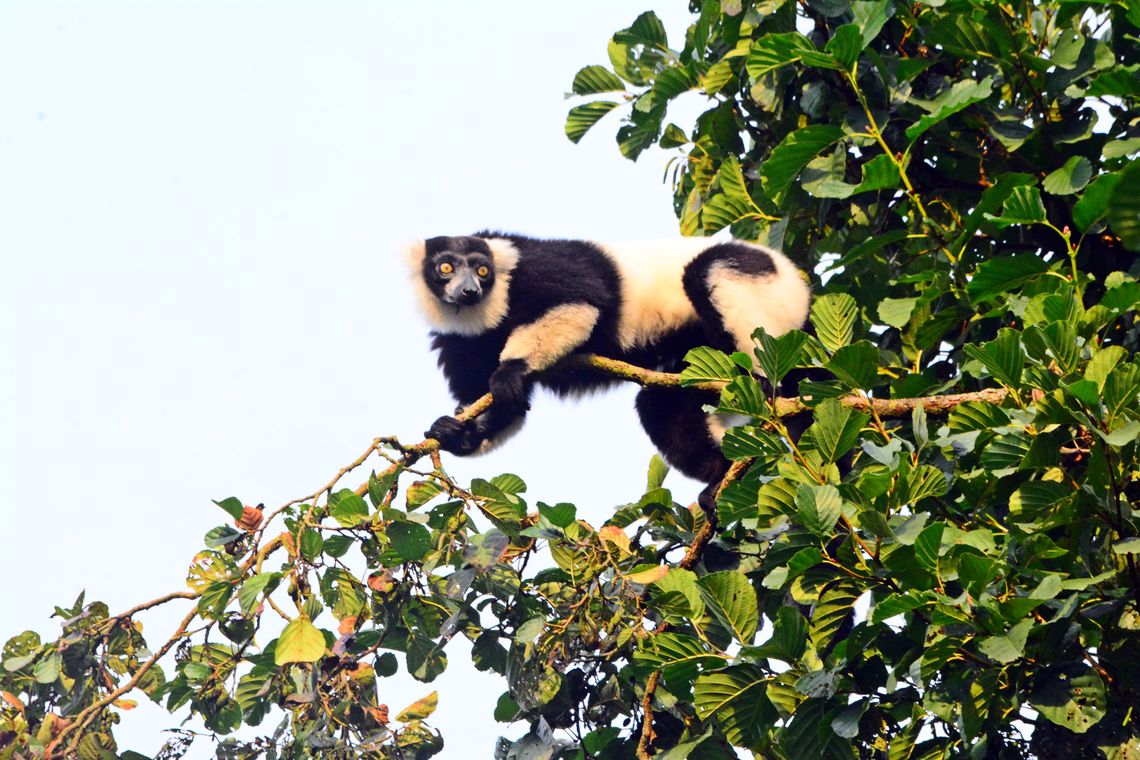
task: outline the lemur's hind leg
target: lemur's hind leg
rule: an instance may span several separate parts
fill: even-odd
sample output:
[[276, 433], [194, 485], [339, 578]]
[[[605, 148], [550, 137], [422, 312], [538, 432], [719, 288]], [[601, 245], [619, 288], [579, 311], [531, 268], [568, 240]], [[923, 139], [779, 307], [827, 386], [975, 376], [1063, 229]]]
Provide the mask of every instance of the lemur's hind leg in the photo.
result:
[[714, 493], [729, 466], [710, 430], [710, 416], [701, 408], [712, 399], [707, 392], [684, 389], [648, 387], [641, 390], [636, 397], [636, 405], [643, 427], [653, 443], [668, 463], [682, 473], [707, 484], [698, 500], [707, 515], [715, 515]]
[[689, 262], [683, 274], [683, 286], [698, 315], [710, 345], [725, 351], [742, 351], [751, 354], [753, 343], [751, 336], [757, 326], [774, 336], [802, 326], [810, 298], [809, 288], [798, 272], [785, 261], [772, 256], [764, 247], [736, 242], [727, 242], [710, 247]]

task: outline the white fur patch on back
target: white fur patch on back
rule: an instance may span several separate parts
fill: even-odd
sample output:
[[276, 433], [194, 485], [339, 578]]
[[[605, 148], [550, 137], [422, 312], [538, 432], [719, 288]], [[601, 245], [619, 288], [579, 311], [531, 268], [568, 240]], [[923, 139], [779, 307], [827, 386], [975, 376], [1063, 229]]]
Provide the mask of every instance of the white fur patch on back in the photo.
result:
[[777, 336], [803, 325], [809, 309], [810, 289], [797, 268], [781, 253], [765, 248], [765, 252], [772, 258], [776, 268], [776, 274], [755, 275], [743, 273], [726, 263], [715, 263], [710, 267], [707, 280], [711, 301], [718, 312], [725, 317], [726, 328], [736, 341], [737, 349], [751, 355], [754, 345], [751, 336], [756, 327], [763, 327], [770, 335]]
[[535, 321], [519, 327], [512, 331], [500, 355], [500, 361], [523, 359], [530, 371], [538, 371], [548, 368], [580, 346], [588, 339], [598, 320], [599, 310], [593, 306], [581, 303], [570, 303], [551, 308]]
[[678, 238], [674, 240], [595, 244], [615, 263], [621, 275], [621, 310], [617, 331], [619, 345], [626, 350], [647, 345], [697, 319], [697, 315], [683, 288], [682, 279], [686, 264], [707, 248], [723, 241], [706, 238]]
[[476, 335], [481, 334], [498, 326], [506, 316], [509, 308], [508, 295], [511, 274], [517, 263], [518, 251], [510, 241], [498, 238], [484, 238], [490, 249], [495, 275], [494, 283], [481, 301], [475, 305], [459, 307], [441, 302], [428, 287], [423, 276], [423, 263], [426, 256], [426, 241], [420, 240], [407, 244], [404, 248], [405, 256], [411, 269], [412, 284], [422, 311], [434, 331], [445, 334]]

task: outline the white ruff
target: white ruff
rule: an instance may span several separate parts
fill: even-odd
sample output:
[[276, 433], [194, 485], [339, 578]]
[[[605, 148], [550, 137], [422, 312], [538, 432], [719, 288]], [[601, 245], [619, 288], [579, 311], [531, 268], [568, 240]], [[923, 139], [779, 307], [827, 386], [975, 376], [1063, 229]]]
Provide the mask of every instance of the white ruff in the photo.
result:
[[406, 245], [404, 250], [411, 272], [413, 287], [423, 313], [432, 328], [437, 332], [445, 334], [479, 335], [497, 327], [508, 314], [508, 292], [511, 274], [517, 263], [518, 251], [509, 240], [494, 238], [483, 238], [491, 250], [495, 281], [487, 294], [477, 305], [458, 307], [441, 302], [428, 287], [423, 276], [423, 263], [426, 256], [425, 240], [418, 240]]

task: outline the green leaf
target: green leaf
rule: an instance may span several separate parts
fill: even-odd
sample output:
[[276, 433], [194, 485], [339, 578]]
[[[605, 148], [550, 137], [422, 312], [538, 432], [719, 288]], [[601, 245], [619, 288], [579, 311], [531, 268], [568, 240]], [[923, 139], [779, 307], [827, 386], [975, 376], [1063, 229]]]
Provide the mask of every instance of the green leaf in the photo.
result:
[[862, 165], [862, 180], [854, 189], [854, 193], [885, 189], [894, 189], [900, 184], [901, 178], [898, 165], [887, 154], [881, 154], [872, 158]]
[[351, 489], [343, 489], [332, 495], [329, 501], [329, 513], [342, 527], [352, 527], [366, 521], [369, 515], [367, 503]]
[[635, 110], [631, 113], [630, 122], [619, 128], [616, 137], [620, 153], [629, 160], [636, 160], [640, 153], [654, 144], [660, 133], [664, 111], [663, 107], [647, 113]]
[[214, 500], [213, 503], [220, 507], [236, 520], [241, 520], [243, 514], [244, 506], [240, 499], [233, 497], [229, 497], [220, 501]]
[[620, 43], [628, 45], [646, 45], [651, 47], [666, 48], [668, 44], [666, 32], [663, 24], [653, 11], [647, 11], [640, 14], [629, 28], [617, 32], [614, 36], [614, 40]]
[[1100, 73], [1091, 83], [1086, 91], [1087, 95], [1098, 97], [1102, 96], [1133, 97], [1140, 96], [1140, 64], [1121, 65]]
[[1017, 287], [1047, 271], [1050, 265], [1034, 254], [1024, 253], [1006, 257], [995, 257], [982, 262], [976, 269], [967, 286], [967, 291], [974, 302], [981, 302], [1008, 295]]
[[326, 651], [325, 638], [321, 631], [314, 626], [307, 617], [298, 617], [291, 621], [285, 628], [276, 642], [274, 653], [274, 663], [279, 666], [291, 663], [311, 663], [320, 660]]
[[1046, 212], [1039, 192], [1036, 187], [1018, 186], [1013, 189], [1003, 205], [1001, 216], [996, 218], [986, 213], [986, 217], [1002, 226], [1014, 224], [1026, 225], [1044, 222], [1046, 218]]
[[738, 641], [745, 645], [750, 644], [758, 624], [758, 604], [755, 589], [743, 574], [731, 570], [712, 573], [699, 579], [699, 585], [704, 591], [705, 607], [724, 625], [731, 631]]
[[992, 93], [993, 77], [987, 77], [980, 82], [969, 79], [959, 80], [927, 105], [927, 109], [931, 112], [906, 129], [906, 135], [913, 142], [927, 130], [967, 107], [988, 98]]
[[1053, 359], [1065, 373], [1075, 372], [1079, 364], [1081, 347], [1078, 341], [1076, 326], [1070, 321], [1056, 321], [1043, 326], [1036, 326], [1027, 329], [1026, 334], [1032, 331], [1033, 335], [1039, 338], [1046, 352], [1044, 360]]
[[778, 436], [759, 427], [749, 425], [734, 427], [726, 431], [721, 443], [722, 452], [729, 460], [737, 460], [755, 457], [768, 460], [778, 460], [786, 451], [785, 445]]
[[799, 519], [805, 528], [817, 536], [824, 537], [829, 535], [842, 513], [842, 500], [838, 490], [832, 485], [809, 486], [805, 484], [798, 487], [796, 497]]
[[50, 684], [55, 682], [59, 677], [62, 670], [63, 662], [62, 655], [58, 652], [50, 652], [38, 660], [33, 668], [32, 674], [36, 682], [40, 684]]
[[843, 199], [855, 193], [856, 185], [845, 182], [846, 172], [846, 151], [842, 146], [830, 153], [820, 155], [808, 161], [801, 174], [801, 185], [812, 197]]
[[1027, 619], [1014, 626], [1004, 635], [989, 636], [981, 640], [979, 648], [983, 654], [1001, 664], [1007, 664], [1023, 657], [1025, 644], [1029, 632], [1034, 624], [1033, 620]]
[[446, 669], [447, 659], [442, 646], [423, 634], [416, 634], [409, 639], [407, 649], [408, 672], [417, 680], [424, 682], [431, 682]]
[[690, 571], [678, 568], [669, 568], [665, 576], [652, 584], [656, 593], [667, 594], [678, 594], [685, 609], [685, 616], [698, 618], [704, 614], [704, 602], [695, 574]]
[[1056, 673], [1034, 692], [1030, 700], [1033, 707], [1046, 719], [1075, 733], [1084, 733], [1099, 722], [1107, 712], [1107, 699], [1103, 682], [1097, 673], [1090, 668], [1069, 676], [1063, 673]]
[[708, 198], [701, 209], [700, 218], [702, 227], [706, 235], [711, 235], [720, 230], [747, 219], [759, 218], [757, 209], [751, 201], [741, 197], [735, 197], [720, 193]]
[[812, 448], [820, 454], [825, 462], [836, 462], [856, 445], [861, 428], [869, 421], [870, 417], [863, 413], [842, 405], [837, 399], [825, 399], [814, 408], [815, 421], [804, 434], [808, 438]]
[[998, 211], [1016, 188], [1035, 185], [1037, 181], [1036, 176], [1026, 173], [1008, 172], [998, 176], [995, 183], [983, 192], [979, 201], [963, 223], [963, 231], [955, 240], [952, 247], [956, 250], [963, 249], [985, 220]]
[[733, 745], [745, 747], [757, 747], [769, 729], [775, 722], [777, 714], [767, 695], [768, 680], [761, 668], [748, 664], [743, 664], [700, 675], [694, 684], [693, 703], [698, 716], [703, 720], [714, 720], [720, 724], [725, 736]]
[[751, 203], [751, 197], [737, 157], [729, 154], [722, 162], [716, 173], [717, 182], [724, 194], [733, 198], [740, 198]]
[[958, 13], [942, 14], [929, 30], [925, 44], [939, 44], [948, 51], [970, 60], [977, 58], [996, 58], [1002, 55], [1002, 43], [1009, 47], [1011, 42], [1009, 34], [1000, 23], [983, 25], [966, 14]]
[[840, 582], [825, 589], [821, 594], [812, 611], [810, 626], [810, 636], [817, 649], [823, 650], [831, 644], [844, 622], [849, 617], [854, 606], [862, 591], [856, 583]]
[[1140, 390], [1140, 368], [1133, 364], [1119, 364], [1109, 374], [1104, 383], [1104, 401], [1109, 420], [1113, 419], [1126, 409], [1135, 407], [1137, 400], [1137, 395]]
[[871, 389], [877, 384], [878, 348], [869, 341], [862, 340], [853, 344], [844, 346], [835, 351], [831, 359], [825, 366], [846, 386], [853, 389]]
[[394, 522], [388, 526], [387, 533], [392, 547], [400, 557], [407, 561], [420, 561], [432, 547], [431, 540], [431, 535], [428, 529], [421, 524], [406, 522]]
[[1071, 493], [1070, 489], [1060, 484], [1047, 481], [1030, 481], [1021, 485], [1009, 498], [1010, 515], [1020, 522], [1036, 522], [1042, 520], [1058, 504], [1065, 500]]
[[871, 0], [863, 1], [857, 0], [851, 3], [851, 9], [854, 17], [854, 21], [860, 30], [862, 39], [862, 47], [866, 48], [878, 35], [892, 14], [890, 0]]
[[406, 497], [407, 507], [409, 511], [424, 505], [436, 496], [445, 491], [435, 480], [420, 480], [411, 484], [406, 490]]
[[878, 307], [878, 317], [884, 324], [901, 329], [907, 325], [918, 301], [917, 297], [909, 298], [887, 298], [882, 300]]
[[760, 173], [762, 184], [766, 194], [779, 206], [783, 206], [792, 183], [812, 158], [845, 136], [839, 127], [828, 125], [813, 125], [796, 130], [788, 134], [772, 151], [768, 157], [761, 165]]
[[919, 534], [914, 544], [915, 557], [921, 566], [933, 574], [937, 571], [939, 552], [943, 533], [946, 527], [945, 523], [937, 522], [925, 527]]
[[809, 633], [808, 623], [797, 609], [791, 606], [783, 606], [779, 610], [771, 639], [765, 645], [765, 649], [771, 651], [774, 656], [791, 665], [796, 664], [806, 651]]
[[684, 360], [687, 364], [681, 375], [682, 385], [689, 385], [695, 383], [709, 381], [729, 381], [739, 374], [738, 368], [729, 356], [721, 351], [702, 346], [692, 349], [685, 355]]
[[756, 82], [773, 71], [784, 66], [799, 62], [812, 66], [833, 69], [843, 69], [842, 65], [832, 54], [820, 52], [808, 38], [797, 32], [768, 34], [755, 41], [750, 48], [745, 67], [752, 82]]
[[647, 474], [646, 492], [661, 488], [670, 470], [669, 466], [661, 456], [655, 453], [651, 458]]
[[539, 503], [538, 508], [539, 513], [552, 524], [558, 527], [565, 528], [575, 522], [576, 518], [576, 509], [573, 504], [561, 503], [554, 505], [548, 505]]
[[870, 618], [873, 624], [877, 625], [889, 619], [899, 615], [903, 615], [925, 605], [928, 601], [914, 592], [907, 594], [893, 593], [888, 595], [872, 607], [870, 611]]
[[850, 343], [853, 337], [854, 327], [859, 314], [858, 306], [854, 298], [845, 293], [831, 293], [815, 299], [811, 309], [811, 320], [819, 340], [828, 350], [833, 352]]
[[695, 677], [701, 667], [718, 667], [724, 665], [728, 657], [722, 654], [711, 652], [695, 638], [688, 635], [669, 632], [663, 632], [644, 638], [634, 654], [635, 661], [651, 668], [664, 670], [668, 678], [690, 681]]
[[827, 700], [819, 698], [809, 699], [798, 705], [789, 725], [785, 728], [780, 737], [780, 743], [784, 750], [784, 757], [806, 760], [810, 758], [827, 758], [837, 760], [847, 760], [856, 757], [850, 747], [850, 743], [839, 738], [832, 729], [832, 715], [827, 712]]
[[226, 605], [232, 596], [233, 588], [232, 584], [227, 581], [210, 583], [206, 588], [201, 590], [197, 606], [200, 613], [205, 617], [217, 619], [223, 614]]
[[244, 582], [238, 592], [238, 601], [243, 614], [248, 615], [253, 613], [262, 593], [268, 594], [272, 592], [281, 579], [281, 574], [276, 572], [258, 573]]
[[1132, 156], [1140, 151], [1140, 137], [1133, 137], [1131, 138], [1115, 139], [1105, 143], [1102, 152], [1102, 157], [1106, 159], [1112, 159]]
[[491, 478], [490, 483], [503, 492], [508, 494], [515, 495], [526, 492], [527, 488], [525, 481], [518, 476], [510, 473], [504, 473]]
[[655, 79], [652, 89], [653, 98], [652, 105], [659, 106], [687, 91], [696, 87], [699, 83], [689, 73], [686, 68], [679, 66], [672, 66], [660, 72]]
[[324, 553], [332, 557], [339, 558], [345, 555], [355, 542], [352, 537], [344, 535], [332, 535], [325, 538], [323, 549]]
[[1098, 390], [1103, 391], [1106, 380], [1116, 366], [1127, 357], [1127, 351], [1119, 346], [1107, 346], [1093, 354], [1085, 369], [1084, 377], [1098, 385]]
[[594, 94], [616, 91], [625, 91], [625, 86], [622, 80], [605, 67], [597, 65], [583, 67], [575, 76], [572, 85], [572, 92], [579, 95]]
[[1114, 543], [1113, 548], [1113, 552], [1118, 555], [1124, 555], [1129, 554], [1140, 555], [1140, 537], [1134, 537], [1130, 538], [1122, 539]]
[[1108, 206], [1108, 222], [1128, 250], [1140, 251], [1140, 161], [1133, 161], [1121, 174], [1121, 180], [1111, 195]]
[[804, 344], [807, 338], [806, 334], [799, 330], [792, 330], [775, 339], [762, 328], [757, 328], [752, 337], [757, 344], [754, 350], [760, 368], [764, 375], [773, 385], [777, 385], [800, 361]]
[[520, 712], [520, 708], [518, 704], [511, 696], [509, 692], [504, 692], [498, 699], [492, 715], [496, 721], [508, 723], [514, 722]]
[[825, 50], [832, 55], [844, 69], [850, 69], [857, 60], [865, 45], [862, 34], [858, 26], [852, 22], [840, 26], [836, 29], [832, 37], [825, 46]]
[[565, 125], [565, 134], [571, 142], [578, 143], [585, 134], [604, 116], [620, 104], [609, 101], [595, 101], [571, 108], [568, 114]]
[[995, 339], [980, 346], [968, 344], [963, 347], [964, 351], [968, 356], [981, 362], [993, 377], [1002, 384], [1015, 389], [1020, 386], [1022, 370], [1024, 365], [1024, 357], [1019, 334], [1012, 329], [1002, 328]]
[[224, 546], [241, 538], [245, 534], [232, 526], [226, 525], [222, 525], [214, 528], [207, 532], [204, 538], [204, 545], [208, 548], [214, 549]]
[[312, 563], [323, 552], [324, 542], [319, 532], [312, 528], [306, 527], [301, 531], [300, 538], [300, 551], [303, 558]]
[[1088, 159], [1082, 156], [1071, 156], [1063, 166], [1047, 175], [1043, 181], [1043, 187], [1046, 192], [1055, 195], [1071, 195], [1083, 189], [1088, 183], [1092, 175], [1092, 166]]
[[688, 135], [677, 124], [669, 123], [665, 128], [659, 141], [660, 148], [666, 149], [680, 147], [690, 142]]
[[538, 636], [542, 634], [546, 624], [546, 618], [540, 615], [529, 619], [520, 625], [516, 630], [514, 637], [515, 642], [519, 644], [532, 644]]

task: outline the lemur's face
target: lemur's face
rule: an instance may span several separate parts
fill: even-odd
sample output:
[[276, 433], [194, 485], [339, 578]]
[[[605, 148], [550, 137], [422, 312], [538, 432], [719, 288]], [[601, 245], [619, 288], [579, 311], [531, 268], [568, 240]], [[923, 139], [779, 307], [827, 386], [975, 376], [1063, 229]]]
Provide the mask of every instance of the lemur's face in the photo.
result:
[[426, 241], [427, 247], [423, 275], [428, 287], [441, 302], [452, 306], [458, 311], [462, 308], [478, 304], [494, 284], [495, 275], [491, 253], [485, 242], [476, 238], [433, 238]]

